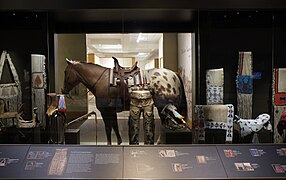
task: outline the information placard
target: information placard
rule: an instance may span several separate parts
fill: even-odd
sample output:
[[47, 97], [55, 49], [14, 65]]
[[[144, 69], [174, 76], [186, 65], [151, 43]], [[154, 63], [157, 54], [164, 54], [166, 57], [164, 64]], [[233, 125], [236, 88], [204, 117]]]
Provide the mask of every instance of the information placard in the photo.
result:
[[237, 178], [260, 177], [286, 177], [286, 145], [260, 145], [254, 144], [256, 145], [247, 145], [235, 146], [227, 145], [229, 146], [222, 145], [217, 147], [219, 153], [228, 176], [228, 177], [233, 178]]
[[210, 178], [214, 179], [221, 178], [226, 178], [226, 174], [223, 167], [215, 146], [208, 146], [210, 147], [202, 146], [182, 147], [166, 146], [154, 146], [150, 147], [124, 147], [124, 178], [153, 178], [166, 179], [173, 178], [171, 179], [186, 178]]
[[22, 169], [22, 178], [46, 178], [50, 179], [73, 178], [122, 178], [123, 160], [123, 149], [122, 147], [92, 146], [54, 146], [49, 145], [45, 146], [31, 146], [25, 159]]
[[0, 148], [0, 177], [3, 178], [7, 178], [11, 179], [18, 178], [20, 174], [15, 172], [21, 169], [22, 164], [28, 151], [29, 147], [29, 145], [1, 145]]

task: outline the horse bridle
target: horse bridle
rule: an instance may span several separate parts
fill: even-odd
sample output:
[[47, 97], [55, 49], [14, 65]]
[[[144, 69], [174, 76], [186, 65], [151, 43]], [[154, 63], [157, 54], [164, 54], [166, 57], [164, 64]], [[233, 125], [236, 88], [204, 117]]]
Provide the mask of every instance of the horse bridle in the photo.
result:
[[100, 80], [108, 68], [106, 68], [102, 73], [95, 83], [92, 85], [91, 90], [90, 88], [88, 92], [87, 90], [87, 93], [85, 95], [89, 93], [89, 92], [95, 88], [98, 82], [99, 80], [100, 82]]
[[[107, 69], [108, 71], [108, 68], [104, 68], [106, 69], [104, 70], [96, 81], [86, 93], [81, 96], [83, 97], [87, 95], [85, 94], [89, 94], [88, 93], [92, 91], [90, 90], [93, 90], [96, 86], [98, 82], [99, 80], [100, 82], [100, 80], [106, 71]], [[81, 76], [81, 79], [83, 79], [81, 75], [76, 71], [75, 71], [80, 78]], [[67, 95], [68, 98], [73, 99], [71, 95], [70, 94], [69, 92], [68, 96], [69, 94], [69, 98]]]

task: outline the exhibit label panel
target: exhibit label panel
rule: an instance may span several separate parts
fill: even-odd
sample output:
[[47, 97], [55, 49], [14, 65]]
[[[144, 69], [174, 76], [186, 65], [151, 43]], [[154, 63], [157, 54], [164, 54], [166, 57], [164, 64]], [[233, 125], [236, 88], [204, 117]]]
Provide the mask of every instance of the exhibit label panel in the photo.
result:
[[156, 178], [165, 179], [172, 178], [170, 179], [187, 178], [225, 178], [227, 177], [218, 154], [215, 146], [209, 147], [203, 147], [205, 146], [198, 147], [194, 146], [190, 147], [180, 147], [166, 146], [156, 147], [124, 147], [124, 178]]
[[21, 170], [21, 178], [27, 178], [31, 179], [38, 178], [59, 179], [66, 178], [122, 178], [123, 158], [123, 147], [112, 147], [114, 148], [106, 147], [78, 146], [50, 146], [31, 146], [25, 159], [23, 166]]
[[18, 172], [19, 169], [21, 169], [21, 165], [22, 165], [29, 148], [29, 146], [27, 145], [1, 145], [0, 150], [0, 177], [3, 178], [8, 178], [10, 179], [19, 178], [17, 177], [21, 174], [20, 173], [16, 173], [14, 172]]
[[271, 177], [286, 177], [286, 144], [282, 145], [264, 145], [230, 146], [231, 145], [226, 146], [222, 145], [223, 146], [217, 146], [218, 151], [227, 174], [228, 178], [236, 178]]

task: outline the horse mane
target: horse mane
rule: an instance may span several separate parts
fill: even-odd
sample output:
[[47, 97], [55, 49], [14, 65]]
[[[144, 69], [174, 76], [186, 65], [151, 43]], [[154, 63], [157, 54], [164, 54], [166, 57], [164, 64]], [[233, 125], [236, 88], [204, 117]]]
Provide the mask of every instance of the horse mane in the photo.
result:
[[76, 61], [72, 61], [72, 64], [75, 65], [81, 64], [82, 65], [89, 65], [99, 67], [106, 69], [108, 68], [101, 65], [92, 63], [93, 62]]
[[71, 60], [67, 58], [66, 57], [66, 61], [70, 64], [74, 65], [79, 64], [89, 64], [103, 67], [103, 66], [96, 64], [95, 64], [91, 62], [79, 61], [75, 60]]

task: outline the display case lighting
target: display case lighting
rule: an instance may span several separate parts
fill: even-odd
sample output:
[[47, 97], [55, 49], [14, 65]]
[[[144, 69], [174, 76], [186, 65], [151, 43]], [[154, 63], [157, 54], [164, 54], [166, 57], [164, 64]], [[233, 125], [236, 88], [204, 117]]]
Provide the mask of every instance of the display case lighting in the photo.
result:
[[139, 43], [142, 37], [142, 33], [139, 33], [138, 37], [137, 38], [136, 42]]

